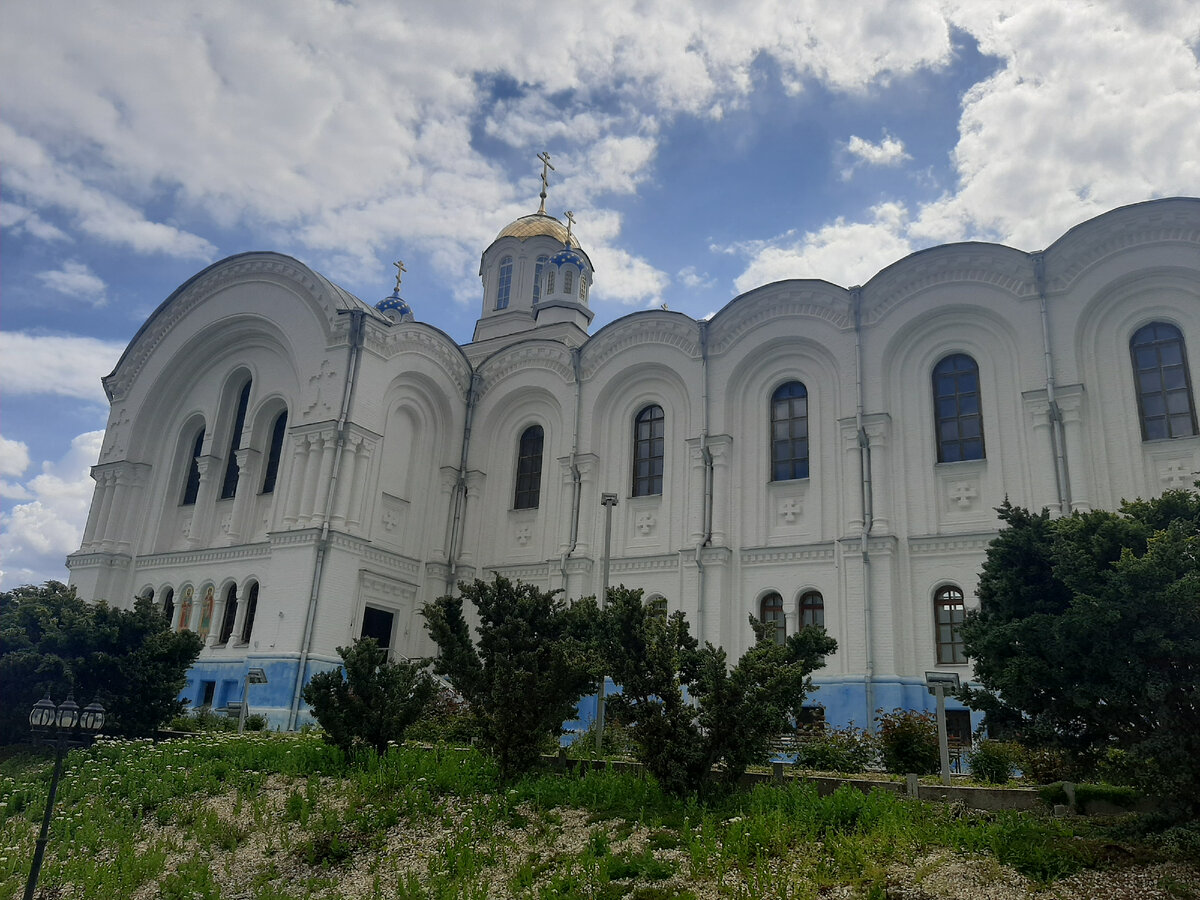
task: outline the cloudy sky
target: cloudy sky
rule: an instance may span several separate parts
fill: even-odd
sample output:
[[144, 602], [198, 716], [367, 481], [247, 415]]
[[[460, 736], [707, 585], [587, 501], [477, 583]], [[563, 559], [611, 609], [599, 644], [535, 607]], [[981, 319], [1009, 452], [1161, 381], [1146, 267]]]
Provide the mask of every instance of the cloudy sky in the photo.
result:
[[578, 235], [595, 263], [594, 326], [660, 302], [700, 318], [756, 285], [783, 278], [818, 277], [849, 287], [912, 251], [949, 240], [982, 239], [1038, 250], [1079, 222], [1118, 205], [1166, 195], [1200, 195], [1200, 5], [1191, 0], [854, 0], [686, 0], [543, 3], [293, 0], [177, 2], [5, 2], [0, 31], [0, 414], [0, 588], [67, 576], [62, 560], [80, 541], [106, 410], [100, 382], [145, 317], [179, 284], [212, 261], [250, 249], [291, 253], [371, 303], [391, 291], [393, 259], [405, 260], [404, 295], [418, 316], [466, 342], [480, 308], [479, 254], [504, 224], [537, 208], [539, 150], [553, 157], [549, 212], [575, 211]]

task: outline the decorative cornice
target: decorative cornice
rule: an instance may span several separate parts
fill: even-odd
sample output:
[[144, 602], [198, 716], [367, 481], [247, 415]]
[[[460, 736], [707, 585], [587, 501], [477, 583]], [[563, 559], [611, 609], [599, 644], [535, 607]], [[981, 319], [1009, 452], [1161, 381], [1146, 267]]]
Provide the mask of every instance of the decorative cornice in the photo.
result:
[[662, 571], [673, 571], [679, 569], [680, 559], [678, 554], [642, 557], [633, 557], [610, 560], [610, 572], [614, 574], [637, 572]]
[[953, 535], [934, 535], [908, 538], [909, 553], [915, 556], [957, 553], [983, 553], [999, 532], [990, 531]]
[[740, 551], [740, 560], [742, 565], [750, 566], [757, 565], [770, 565], [783, 563], [829, 562], [835, 559], [835, 548], [832, 542], [822, 544], [775, 547], [746, 548]]
[[458, 388], [460, 396], [464, 396], [470, 383], [471, 367], [458, 345], [442, 332], [421, 323], [398, 323], [389, 332], [381, 345], [372, 348], [384, 359], [391, 359], [403, 353], [417, 353], [437, 364]]
[[1070, 231], [1046, 251], [1047, 292], [1067, 291], [1082, 273], [1106, 257], [1133, 248], [1162, 243], [1183, 243], [1200, 245], [1200, 201], [1189, 198], [1173, 198], [1169, 200], [1141, 204], [1116, 210], [1083, 223]]
[[176, 551], [138, 557], [137, 570], [143, 570], [203, 564], [269, 557], [274, 541], [218, 548], [210, 548], [185, 551]]
[[727, 351], [748, 332], [764, 324], [779, 320], [811, 318], [828, 322], [839, 329], [849, 328], [852, 324], [849, 314], [849, 305], [845, 290], [825, 282], [815, 281], [787, 281], [767, 285], [737, 297], [712, 320], [709, 349], [714, 356]]
[[102, 552], [75, 552], [66, 557], [66, 567], [70, 569], [80, 569], [100, 567], [125, 569], [129, 567], [131, 560], [130, 555]]
[[676, 348], [686, 356], [694, 358], [699, 356], [698, 323], [682, 314], [656, 311], [647, 311], [629, 315], [608, 325], [584, 345], [581, 359], [584, 379], [590, 378], [618, 353], [635, 346], [651, 344]]
[[548, 580], [551, 570], [549, 562], [540, 562], [524, 565], [486, 565], [480, 567], [481, 577], [486, 580], [494, 574], [498, 574], [509, 580], [534, 581], [534, 580], [544, 582]]
[[331, 545], [337, 548], [359, 556], [360, 560], [383, 566], [412, 580], [414, 583], [420, 579], [422, 565], [419, 560], [380, 548], [361, 538], [338, 531], [331, 531], [330, 536]]
[[573, 384], [574, 375], [570, 349], [563, 344], [547, 341], [529, 341], [513, 345], [487, 358], [478, 369], [481, 380], [477, 396], [479, 400], [515, 371], [536, 369], [550, 371], [559, 377], [564, 384]]

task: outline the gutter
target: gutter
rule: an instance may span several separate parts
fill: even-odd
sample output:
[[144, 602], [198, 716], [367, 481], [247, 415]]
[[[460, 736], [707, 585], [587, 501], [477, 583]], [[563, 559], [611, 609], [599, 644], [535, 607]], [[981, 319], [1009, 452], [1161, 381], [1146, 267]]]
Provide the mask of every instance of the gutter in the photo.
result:
[[1070, 512], [1071, 502], [1069, 475], [1065, 453], [1065, 427], [1061, 411], [1056, 398], [1056, 386], [1050, 336], [1046, 290], [1044, 253], [1033, 254], [1035, 281], [1039, 299], [1045, 371], [1045, 385], [1050, 423], [1051, 450], [1054, 457], [1055, 486], [1061, 515], [1066, 515]]
[[862, 561], [864, 620], [866, 731], [875, 732], [873, 714], [875, 706], [872, 613], [872, 572], [869, 551], [869, 537], [873, 522], [873, 496], [870, 440], [864, 425], [865, 390], [863, 372], [862, 323], [861, 319], [862, 287], [853, 287], [851, 291], [855, 337], [856, 407], [855, 419], [861, 471], [860, 500], [862, 515], [859, 544]]
[[458, 550], [465, 511], [467, 489], [466, 474], [474, 413], [478, 395], [479, 376], [477, 372], [472, 371], [466, 394], [466, 408], [460, 461], [454, 491], [453, 511], [448, 551], [447, 555], [448, 571], [446, 583], [446, 594], [452, 594], [457, 580]]
[[701, 640], [705, 640], [705, 607], [704, 598], [705, 570], [702, 558], [702, 548], [711, 544], [713, 512], [713, 457], [708, 445], [709, 423], [708, 321], [703, 320], [698, 323], [702, 374], [702, 428], [700, 438], [700, 447], [704, 468], [704, 481], [701, 522], [702, 536], [694, 549], [694, 559], [697, 570], [697, 630]]
[[570, 522], [570, 534], [568, 550], [560, 556], [560, 571], [564, 592], [569, 594], [568, 587], [567, 561], [575, 551], [578, 543], [579, 521], [581, 502], [581, 474], [577, 462], [582, 400], [582, 383], [581, 348], [575, 347], [571, 349], [575, 386], [575, 410], [570, 460], [569, 464], [572, 482], [572, 504]]

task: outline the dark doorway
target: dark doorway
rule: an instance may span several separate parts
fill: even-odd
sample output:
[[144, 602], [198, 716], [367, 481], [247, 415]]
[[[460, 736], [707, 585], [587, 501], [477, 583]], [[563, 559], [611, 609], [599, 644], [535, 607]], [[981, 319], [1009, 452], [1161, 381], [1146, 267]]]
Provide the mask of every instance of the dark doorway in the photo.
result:
[[360, 636], [364, 638], [369, 637], [374, 638], [381, 647], [390, 648], [391, 637], [393, 628], [394, 612], [368, 606], [364, 609], [362, 628]]

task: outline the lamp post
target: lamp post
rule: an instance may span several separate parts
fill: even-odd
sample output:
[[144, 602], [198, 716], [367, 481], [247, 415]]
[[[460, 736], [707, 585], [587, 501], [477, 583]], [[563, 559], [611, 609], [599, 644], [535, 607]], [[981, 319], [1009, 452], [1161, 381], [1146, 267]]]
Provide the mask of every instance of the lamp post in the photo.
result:
[[936, 696], [936, 717], [938, 733], [941, 779], [944, 785], [951, 785], [945, 699], [947, 690], [957, 691], [960, 687], [960, 679], [958, 674], [954, 672], [926, 671], [925, 676], [927, 687]]
[[[605, 510], [606, 519], [604, 544], [602, 562], [602, 586], [600, 606], [603, 611], [607, 606], [607, 595], [609, 587], [609, 572], [611, 545], [612, 512], [618, 501], [617, 494], [613, 493], [602, 493], [601, 503]], [[606, 675], [602, 674], [599, 686], [596, 722], [597, 726], [596, 737], [596, 751], [601, 752], [605, 722]]]
[[42, 823], [23, 900], [33, 900], [48, 837], [48, 831], [65, 754], [67, 748], [89, 746], [104, 725], [105, 711], [102, 705], [94, 701], [81, 711], [75, 701], [71, 690], [64, 702], [56, 708], [47, 689], [46, 695], [33, 706], [28, 717], [34, 742], [55, 746], [55, 763]]
[[248, 712], [248, 687], [252, 684], [267, 684], [268, 680], [264, 669], [260, 667], [249, 667], [244, 683], [242, 699], [239, 715], [238, 732], [241, 735], [244, 731], [245, 723]]

